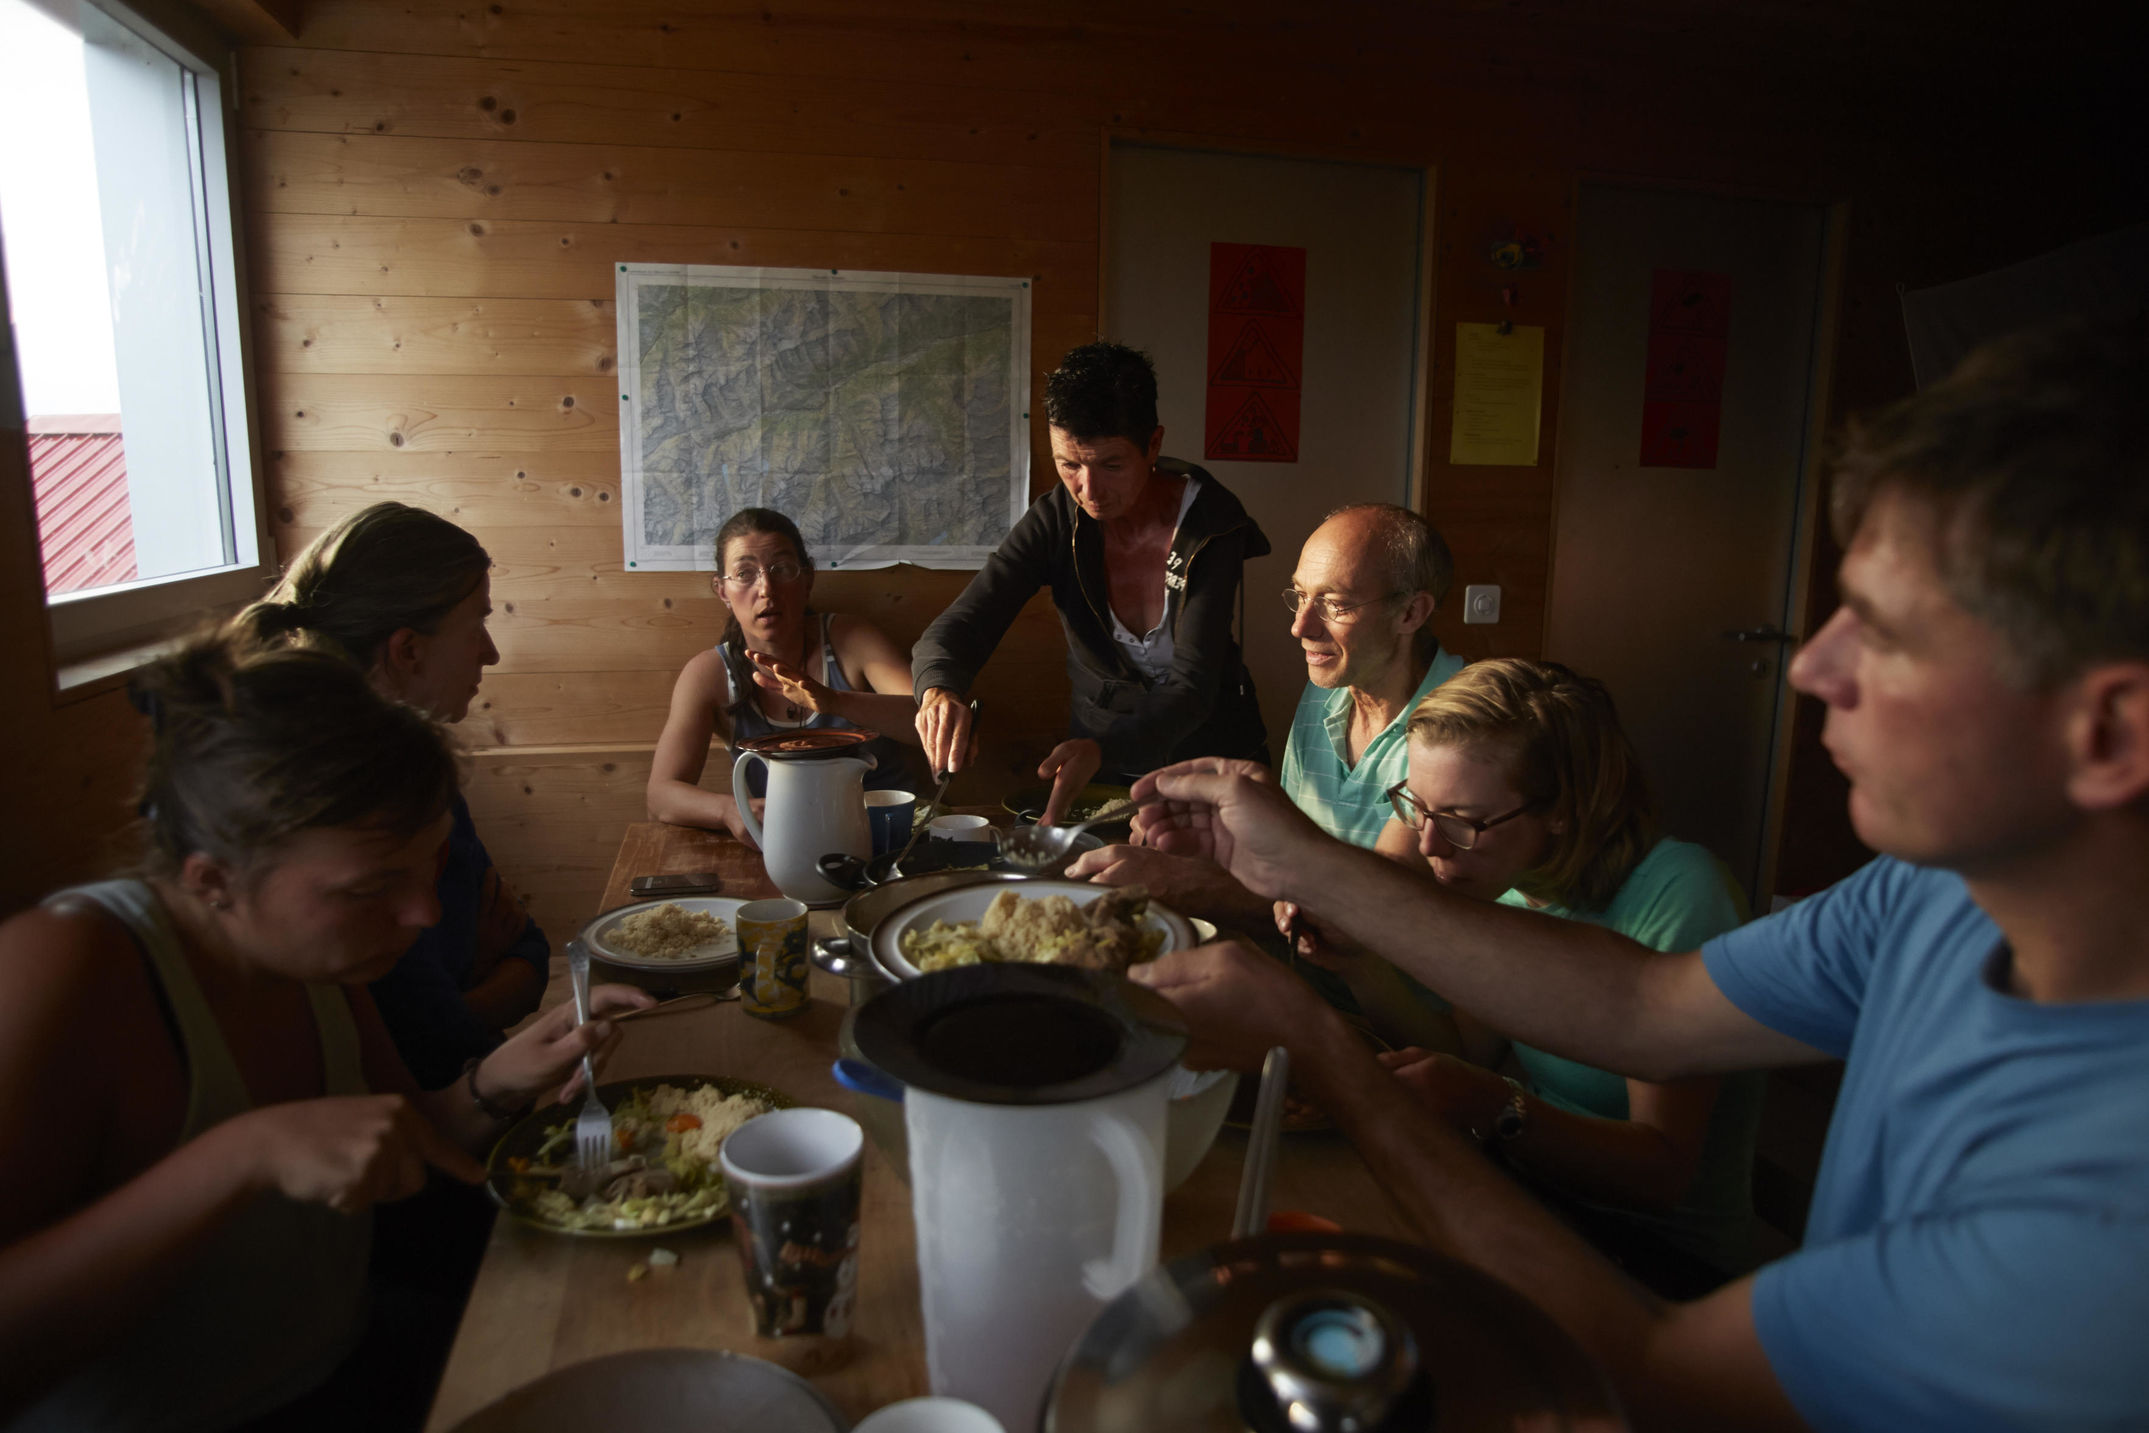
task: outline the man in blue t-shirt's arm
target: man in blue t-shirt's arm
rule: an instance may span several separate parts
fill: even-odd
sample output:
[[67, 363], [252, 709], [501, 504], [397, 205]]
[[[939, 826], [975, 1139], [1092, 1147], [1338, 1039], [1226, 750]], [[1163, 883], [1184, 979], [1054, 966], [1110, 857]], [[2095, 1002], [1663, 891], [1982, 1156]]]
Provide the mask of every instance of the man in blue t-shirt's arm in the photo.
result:
[[1600, 1359], [1640, 1427], [2149, 1428], [2149, 1079], [2149, 939], [2139, 917], [2149, 838], [2149, 336], [2142, 319], [2024, 335], [1978, 352], [1951, 378], [1853, 429], [1836, 471], [1835, 519], [1845, 546], [1840, 607], [1797, 655], [1790, 679], [1827, 706], [1826, 745], [1849, 781], [1853, 825], [1881, 857], [1829, 891], [1684, 954], [1656, 954], [1605, 929], [1467, 899], [1409, 869], [1323, 836], [1260, 773], [1233, 762], [1188, 762], [1139, 783], [1143, 832], [1162, 848], [1210, 856], [1260, 895], [1294, 902], [1513, 1037], [1589, 1064], [1651, 1081], [1839, 1058], [1847, 1063], [1801, 1250], [1696, 1302], [1667, 1305], [1635, 1287], [1476, 1153], [1469, 1131], [1529, 1168], [1531, 1098], [1518, 1091], [1488, 1110], [1479, 1083], [1407, 1093], [1344, 1025], [1273, 966], [1227, 944], [1178, 953], [1136, 971], [1189, 1018], [1197, 1059], [1251, 1069], [1277, 1043], [1431, 1243], [1528, 1293]]

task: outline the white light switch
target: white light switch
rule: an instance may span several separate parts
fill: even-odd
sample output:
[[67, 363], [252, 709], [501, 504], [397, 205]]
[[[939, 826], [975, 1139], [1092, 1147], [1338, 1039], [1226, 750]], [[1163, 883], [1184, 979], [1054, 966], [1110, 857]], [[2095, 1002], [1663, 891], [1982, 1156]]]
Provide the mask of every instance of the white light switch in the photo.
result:
[[1493, 624], [1499, 621], [1501, 602], [1501, 588], [1497, 585], [1470, 585], [1465, 588], [1463, 621], [1467, 624]]

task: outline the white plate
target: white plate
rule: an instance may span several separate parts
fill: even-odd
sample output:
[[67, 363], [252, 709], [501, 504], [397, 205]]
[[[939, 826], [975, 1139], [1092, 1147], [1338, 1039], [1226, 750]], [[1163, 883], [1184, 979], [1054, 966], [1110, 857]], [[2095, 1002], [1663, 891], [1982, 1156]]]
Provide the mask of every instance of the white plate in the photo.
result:
[[[955, 924], [978, 921], [999, 894], [1011, 889], [1022, 899], [1036, 899], [1055, 894], [1066, 895], [1082, 908], [1114, 888], [1081, 881], [1034, 879], [1017, 882], [993, 882], [957, 888], [929, 895], [885, 917], [873, 930], [873, 953], [884, 969], [899, 979], [914, 978], [922, 973], [901, 953], [900, 940], [905, 929], [928, 927], [937, 920]], [[1144, 914], [1144, 928], [1165, 933], [1159, 954], [1194, 945], [1193, 933], [1185, 918], [1151, 901]]]
[[[704, 971], [739, 959], [736, 935], [737, 910], [746, 902], [737, 898], [684, 896], [638, 902], [603, 913], [584, 928], [580, 936], [595, 957], [616, 966], [651, 972]], [[614, 949], [606, 938], [628, 915], [667, 904], [709, 914], [731, 926], [731, 933], [711, 954], [679, 959], [654, 958]]]

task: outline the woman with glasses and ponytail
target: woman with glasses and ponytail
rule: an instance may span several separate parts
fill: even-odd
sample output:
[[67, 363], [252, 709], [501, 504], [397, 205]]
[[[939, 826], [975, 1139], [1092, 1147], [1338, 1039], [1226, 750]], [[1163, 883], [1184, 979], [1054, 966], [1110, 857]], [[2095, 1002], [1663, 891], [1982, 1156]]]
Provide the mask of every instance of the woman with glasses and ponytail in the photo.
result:
[[[1394, 813], [1377, 848], [1407, 862], [1423, 861], [1442, 884], [1471, 896], [1608, 927], [1659, 951], [1684, 951], [1745, 922], [1743, 900], [1721, 864], [1703, 847], [1661, 835], [1642, 767], [1603, 685], [1556, 664], [1499, 658], [1471, 664], [1421, 700], [1408, 721], [1408, 777], [1387, 789]], [[1659, 1083], [1623, 1078], [1502, 1037], [1457, 1009], [1464, 1058], [1410, 1048], [1384, 1057], [1404, 1083], [1487, 1146], [1633, 1273], [1668, 1295], [1690, 1297], [1754, 1266], [1751, 1172], [1763, 1077], [1750, 1074]], [[1339, 962], [1364, 1005], [1408, 1011], [1387, 964], [1362, 954]], [[1516, 1075], [1496, 1073], [1511, 1057]]]
[[[749, 506], [730, 516], [714, 542], [719, 568], [711, 586], [728, 611], [719, 644], [687, 661], [675, 684], [668, 718], [656, 749], [646, 792], [649, 816], [672, 824], [727, 830], [742, 842], [751, 840], [738, 808], [738, 795], [709, 791], [699, 785], [713, 736], [728, 744], [789, 730], [815, 728], [861, 728], [884, 734], [859, 749], [876, 760], [867, 789], [909, 787], [916, 770], [902, 747], [917, 747], [910, 661], [876, 626], [858, 617], [814, 612], [810, 605], [815, 570], [802, 536], [790, 518], [775, 510]], [[756, 768], [747, 797], [758, 810], [765, 776]]]

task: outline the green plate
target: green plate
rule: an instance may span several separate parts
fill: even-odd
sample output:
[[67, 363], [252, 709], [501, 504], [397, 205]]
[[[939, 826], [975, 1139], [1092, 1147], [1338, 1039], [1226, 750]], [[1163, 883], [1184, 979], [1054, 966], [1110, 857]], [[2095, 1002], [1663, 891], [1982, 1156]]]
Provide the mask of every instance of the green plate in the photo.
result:
[[[1100, 783], [1089, 783], [1077, 793], [1067, 819], [1073, 821], [1085, 820], [1093, 812], [1115, 802], [1129, 800], [1130, 787]], [[1052, 791], [1048, 784], [1039, 784], [1016, 791], [1003, 804], [1005, 809], [1018, 815], [1028, 812], [1041, 812]]]
[[[676, 1221], [630, 1229], [568, 1227], [545, 1219], [531, 1208], [528, 1197], [518, 1197], [517, 1185], [541, 1185], [507, 1167], [509, 1158], [531, 1159], [553, 1129], [574, 1124], [580, 1101], [573, 1107], [554, 1105], [535, 1110], [510, 1127], [496, 1143], [487, 1161], [487, 1191], [506, 1214], [532, 1227], [561, 1235], [617, 1239], [646, 1237], [702, 1227], [728, 1215], [728, 1197], [704, 1213]], [[666, 1084], [687, 1089], [713, 1088], [725, 1096], [742, 1095], [760, 1099], [773, 1109], [792, 1108], [796, 1102], [781, 1091], [758, 1083], [726, 1077], [699, 1075], [667, 1075], [601, 1083], [597, 1092], [608, 1109], [615, 1108], [628, 1092]]]

